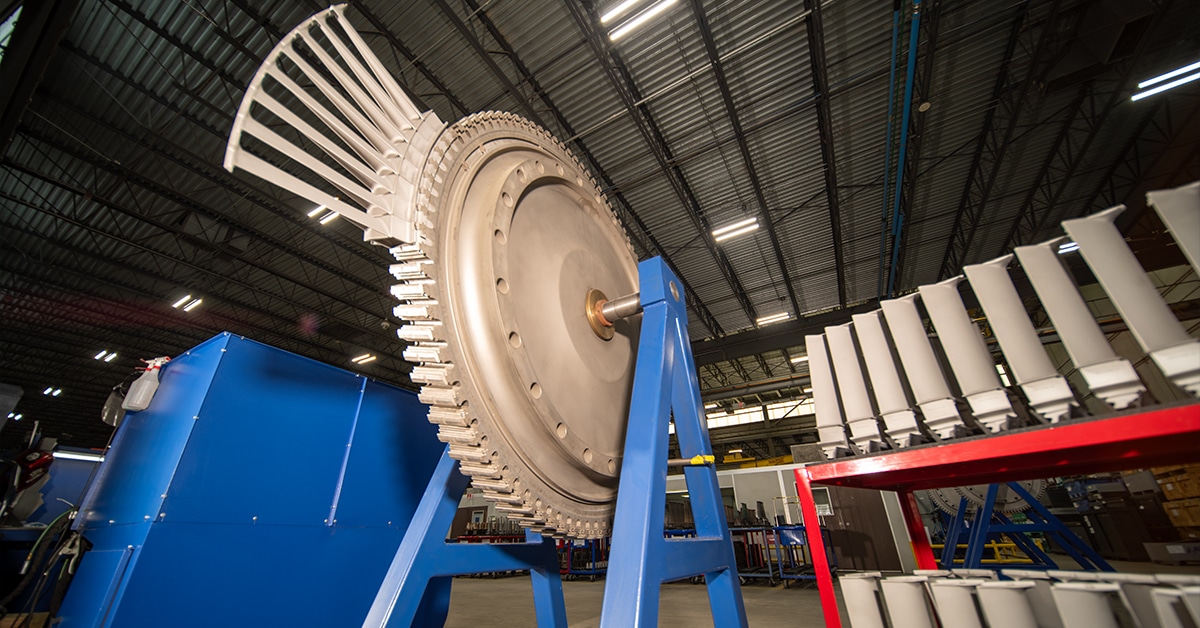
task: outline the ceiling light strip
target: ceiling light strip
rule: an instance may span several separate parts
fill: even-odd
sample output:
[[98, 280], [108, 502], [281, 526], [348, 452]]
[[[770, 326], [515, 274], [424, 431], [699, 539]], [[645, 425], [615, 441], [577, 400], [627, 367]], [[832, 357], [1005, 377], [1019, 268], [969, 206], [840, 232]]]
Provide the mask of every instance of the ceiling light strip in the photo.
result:
[[759, 224], [755, 223], [741, 228], [718, 235], [714, 235], [715, 242], [723, 242], [736, 237], [742, 235], [758, 230]]
[[601, 24], [607, 24], [613, 20], [626, 14], [642, 0], [625, 0], [603, 13], [600, 19]]
[[1136, 101], [1174, 88], [1196, 80], [1200, 78], [1200, 72], [1196, 73], [1139, 93], [1135, 94], [1131, 97], [1131, 101]]
[[1191, 72], [1196, 70], [1200, 70], [1200, 60], [1198, 62], [1185, 66], [1142, 82], [1137, 85], [1138, 89], [1142, 89], [1174, 77]]
[[629, 21], [610, 32], [609, 36], [611, 41], [615, 42], [624, 37], [634, 30], [663, 12], [672, 5], [675, 4], [676, 0], [661, 0], [660, 2], [652, 6]]

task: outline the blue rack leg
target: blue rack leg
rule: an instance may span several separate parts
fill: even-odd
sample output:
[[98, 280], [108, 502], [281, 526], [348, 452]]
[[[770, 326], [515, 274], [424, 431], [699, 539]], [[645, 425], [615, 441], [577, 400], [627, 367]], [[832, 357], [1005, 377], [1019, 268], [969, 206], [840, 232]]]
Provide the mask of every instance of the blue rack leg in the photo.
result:
[[1055, 516], [1018, 483], [1012, 481], [1008, 486], [1031, 505], [1031, 513], [1041, 519], [1041, 524], [1047, 532], [1051, 534], [1068, 555], [1086, 570], [1112, 572], [1116, 570], [1085, 542], [1072, 532]]
[[994, 510], [999, 488], [999, 484], [993, 484], [988, 487], [984, 505], [976, 513], [970, 532], [967, 551], [964, 560], [964, 568], [973, 569], [980, 568], [982, 564], [982, 558], [991, 524], [992, 516]]
[[458, 471], [458, 463], [445, 451], [442, 456], [363, 624], [363, 628], [443, 626], [448, 608], [452, 576], [476, 573], [530, 570], [539, 628], [565, 628], [567, 624], [556, 549], [553, 541], [527, 530], [525, 543], [491, 544], [446, 544], [445, 538], [469, 480]]
[[955, 567], [955, 558], [957, 550], [958, 541], [966, 525], [967, 509], [968, 503], [966, 497], [960, 497], [957, 513], [952, 519], [946, 531], [940, 562], [941, 569], [950, 569]]
[[602, 609], [601, 626], [607, 628], [658, 627], [659, 595], [662, 582], [704, 574], [715, 625], [725, 627], [748, 626], [734, 556], [714, 467], [710, 466], [686, 467], [685, 473], [696, 529], [696, 537], [666, 539], [663, 535], [670, 419], [673, 414], [681, 451], [687, 457], [712, 454], [691, 352], [681, 285], [659, 257], [639, 263], [640, 294], [643, 311], [633, 391], [613, 529], [609, 568]]

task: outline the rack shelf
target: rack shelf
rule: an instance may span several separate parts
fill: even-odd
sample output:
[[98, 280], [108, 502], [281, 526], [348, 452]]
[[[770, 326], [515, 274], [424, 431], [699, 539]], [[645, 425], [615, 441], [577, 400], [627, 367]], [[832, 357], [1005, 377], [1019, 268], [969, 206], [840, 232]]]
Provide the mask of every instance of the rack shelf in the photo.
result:
[[[811, 485], [823, 484], [897, 491], [919, 569], [937, 569], [913, 494], [915, 490], [1123, 470], [1200, 461], [1200, 403], [1193, 402], [1015, 430], [997, 435], [982, 436], [810, 465], [795, 471], [803, 518], [809, 521], [818, 520]], [[841, 627], [823, 540], [819, 535], [808, 534], [827, 628]]]

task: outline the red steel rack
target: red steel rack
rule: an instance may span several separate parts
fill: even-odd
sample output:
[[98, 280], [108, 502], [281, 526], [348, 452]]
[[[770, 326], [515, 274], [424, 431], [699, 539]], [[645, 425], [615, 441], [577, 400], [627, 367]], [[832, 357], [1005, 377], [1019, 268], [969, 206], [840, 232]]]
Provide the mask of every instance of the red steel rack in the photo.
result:
[[[811, 485], [822, 484], [897, 491], [919, 569], [938, 568], [913, 496], [915, 490], [1143, 468], [1200, 461], [1200, 403], [1189, 403], [1014, 430], [1002, 434], [976, 437], [805, 466], [794, 471], [804, 521], [818, 521]], [[841, 624], [823, 539], [810, 531], [808, 538], [827, 628], [841, 628]]]

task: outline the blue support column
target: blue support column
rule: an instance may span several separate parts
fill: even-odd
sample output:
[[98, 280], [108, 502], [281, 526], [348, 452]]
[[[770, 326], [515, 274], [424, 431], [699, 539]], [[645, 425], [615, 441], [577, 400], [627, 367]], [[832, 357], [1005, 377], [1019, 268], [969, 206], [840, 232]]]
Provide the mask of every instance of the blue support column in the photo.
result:
[[715, 625], [724, 627], [747, 626], [734, 555], [715, 470], [712, 466], [686, 467], [685, 472], [696, 529], [695, 537], [665, 539], [664, 530], [669, 424], [673, 415], [682, 454], [686, 457], [712, 454], [688, 337], [686, 311], [680, 283], [659, 257], [639, 263], [642, 325], [613, 532], [609, 566], [600, 625], [609, 628], [657, 627], [661, 583], [697, 575], [705, 576]]
[[443, 454], [364, 622], [363, 628], [393, 628], [442, 625], [449, 602], [451, 578], [455, 575], [529, 569], [531, 576], [539, 628], [565, 628], [567, 623], [556, 549], [553, 541], [527, 530], [525, 543], [497, 544], [464, 544], [446, 543], [445, 538], [469, 480], [459, 472], [457, 461], [450, 458], [447, 450]]
[[955, 559], [958, 541], [962, 533], [967, 527], [967, 501], [966, 497], [960, 497], [957, 513], [952, 519], [946, 531], [940, 563], [942, 569], [950, 569], [955, 567]]

